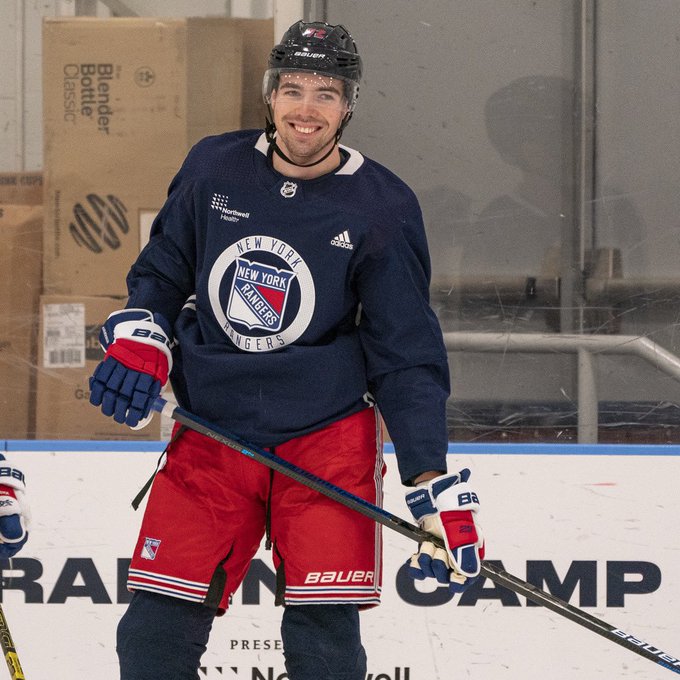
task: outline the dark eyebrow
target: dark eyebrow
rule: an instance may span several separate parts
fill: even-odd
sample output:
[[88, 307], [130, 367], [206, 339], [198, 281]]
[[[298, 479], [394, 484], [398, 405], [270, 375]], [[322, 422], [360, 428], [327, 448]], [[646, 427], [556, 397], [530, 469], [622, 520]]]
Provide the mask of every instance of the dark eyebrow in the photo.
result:
[[[315, 91], [320, 92], [331, 92], [337, 94], [342, 95], [342, 92], [340, 88], [333, 85], [329, 85], [316, 88], [315, 87]], [[293, 81], [284, 81], [280, 86], [281, 89], [286, 88], [290, 88], [296, 90], [301, 90], [302, 86], [300, 84]]]
[[333, 86], [325, 86], [317, 89], [317, 91], [326, 92], [332, 92], [338, 94], [342, 94], [341, 90], [337, 87]]

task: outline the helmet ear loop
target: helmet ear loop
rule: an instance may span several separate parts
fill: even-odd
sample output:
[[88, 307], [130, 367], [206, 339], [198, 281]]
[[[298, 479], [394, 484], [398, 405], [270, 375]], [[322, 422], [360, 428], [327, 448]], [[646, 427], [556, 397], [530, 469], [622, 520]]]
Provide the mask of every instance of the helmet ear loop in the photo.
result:
[[345, 130], [343, 129], [347, 126], [351, 119], [353, 115], [353, 110], [349, 110], [346, 114], [342, 121], [340, 126], [340, 130]]
[[270, 103], [267, 103], [268, 116], [265, 116], [265, 133], [266, 139], [269, 144], [273, 143], [275, 139], [276, 126], [274, 122], [273, 123], [274, 118]]
[[345, 116], [341, 122], [336, 133], [335, 139], [336, 145], [339, 141], [345, 128], [349, 122], [352, 117], [353, 111], [349, 110], [345, 115]]

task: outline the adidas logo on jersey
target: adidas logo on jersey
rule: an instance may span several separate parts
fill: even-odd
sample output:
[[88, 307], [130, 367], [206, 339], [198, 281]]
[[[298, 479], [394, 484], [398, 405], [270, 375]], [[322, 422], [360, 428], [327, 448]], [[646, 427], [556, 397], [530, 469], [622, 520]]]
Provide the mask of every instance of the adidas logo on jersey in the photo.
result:
[[350, 239], [349, 233], [346, 229], [345, 231], [339, 234], [334, 238], [330, 241], [331, 245], [352, 250], [354, 247]]

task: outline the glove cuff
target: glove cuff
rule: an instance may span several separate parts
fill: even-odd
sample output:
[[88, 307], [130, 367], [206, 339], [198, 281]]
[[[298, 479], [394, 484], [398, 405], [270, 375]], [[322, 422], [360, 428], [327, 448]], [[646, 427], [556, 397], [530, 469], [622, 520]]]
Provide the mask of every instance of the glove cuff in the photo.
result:
[[455, 511], [464, 511], [477, 512], [480, 506], [477, 494], [469, 483], [460, 483], [447, 488], [438, 495], [435, 500], [436, 507], [440, 512]]
[[2, 457], [0, 460], [0, 486], [6, 486], [21, 492], [25, 492], [25, 476], [21, 471], [13, 467], [10, 462]]
[[167, 355], [154, 343], [142, 343], [125, 338], [121, 338], [113, 343], [106, 352], [105, 358], [112, 357], [129, 369], [150, 375], [155, 380], [160, 381], [162, 388], [167, 382], [170, 366]]
[[[113, 356], [128, 368], [149, 374], [161, 382], [162, 387], [167, 383], [168, 375], [172, 369], [173, 361], [168, 334], [162, 326], [154, 320], [156, 316], [147, 310], [133, 309], [116, 312], [110, 316], [102, 328], [101, 334], [109, 344], [101, 344], [106, 350], [106, 356]], [[160, 358], [159, 353], [165, 357], [164, 361]], [[158, 319], [162, 320], [159, 314]]]
[[170, 349], [170, 340], [167, 333], [164, 330], [161, 325], [151, 320], [130, 320], [116, 324], [114, 331], [114, 343], [120, 339], [125, 338], [146, 344], [154, 346], [165, 353], [170, 363], [172, 359]]
[[137, 308], [132, 308], [117, 311], [110, 314], [100, 331], [100, 343], [105, 353], [113, 343], [120, 339], [125, 338], [156, 347], [164, 353], [168, 360], [169, 370], [172, 370], [171, 337], [170, 325], [162, 315], [153, 313], [149, 310]]
[[413, 516], [419, 523], [426, 517], [436, 514], [437, 511], [431, 496], [429, 486], [419, 487], [414, 490], [408, 492], [405, 497], [406, 503]]
[[[25, 542], [27, 533], [30, 529], [31, 518], [28, 507], [23, 498], [24, 494], [22, 491], [9, 488], [5, 485], [0, 485], [0, 518], [13, 517], [15, 525], [9, 536], [0, 531], [0, 545], [4, 544], [15, 545]], [[7, 527], [3, 527], [3, 531], [7, 529]]]
[[[475, 511], [479, 506], [472, 507], [469, 500], [461, 505], [455, 505], [456, 501], [461, 493], [466, 493], [476, 500], [477, 497], [467, 484], [470, 474], [469, 469], [465, 468], [459, 472], [441, 475], [430, 480], [419, 484], [416, 489], [406, 494], [406, 503], [415, 519], [420, 522], [424, 517], [435, 514], [440, 510], [462, 509]], [[463, 496], [463, 501], [467, 501], [467, 496]]]

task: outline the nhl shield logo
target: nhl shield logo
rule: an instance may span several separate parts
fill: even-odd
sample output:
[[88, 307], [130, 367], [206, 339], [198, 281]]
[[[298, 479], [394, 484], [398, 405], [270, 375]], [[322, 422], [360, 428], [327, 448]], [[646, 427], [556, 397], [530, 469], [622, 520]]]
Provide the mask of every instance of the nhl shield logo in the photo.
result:
[[298, 186], [295, 182], [289, 181], [284, 181], [284, 182], [280, 190], [281, 195], [285, 198], [291, 198], [295, 196]]
[[291, 281], [297, 276], [294, 272], [255, 262], [239, 257], [236, 261], [236, 270], [231, 289], [227, 310], [227, 318], [232, 322], [242, 323], [250, 329], [260, 329], [275, 333], [281, 329]]

